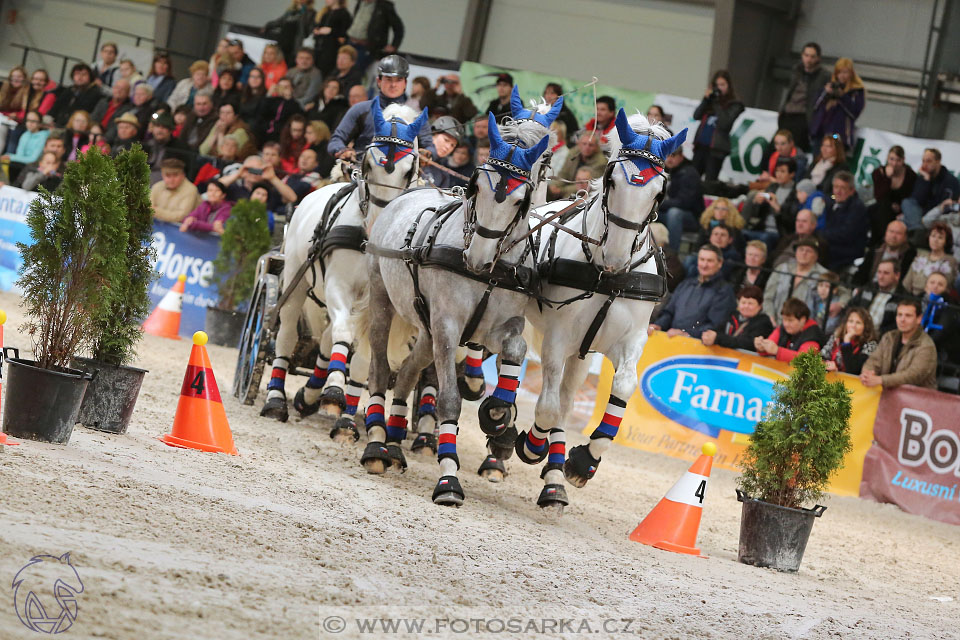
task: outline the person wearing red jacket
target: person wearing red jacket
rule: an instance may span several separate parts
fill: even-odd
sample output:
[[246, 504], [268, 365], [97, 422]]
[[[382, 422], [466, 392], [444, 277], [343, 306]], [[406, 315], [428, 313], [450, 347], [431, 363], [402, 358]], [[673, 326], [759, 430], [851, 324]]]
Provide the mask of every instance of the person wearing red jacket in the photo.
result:
[[789, 298], [783, 305], [781, 309], [781, 324], [766, 338], [759, 337], [755, 338], [755, 346], [759, 355], [775, 356], [778, 361], [789, 362], [801, 352], [821, 349], [825, 341], [824, 335], [818, 324], [812, 319], [808, 306], [801, 300], [794, 298]]

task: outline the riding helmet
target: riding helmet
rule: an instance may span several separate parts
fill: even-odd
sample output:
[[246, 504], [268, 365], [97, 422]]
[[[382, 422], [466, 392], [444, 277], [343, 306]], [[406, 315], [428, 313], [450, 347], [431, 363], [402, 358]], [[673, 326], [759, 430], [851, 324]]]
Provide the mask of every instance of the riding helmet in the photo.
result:
[[444, 115], [434, 120], [431, 126], [431, 131], [433, 134], [444, 133], [453, 137], [460, 143], [463, 138], [463, 128], [460, 122], [451, 116]]
[[378, 77], [397, 77], [407, 78], [409, 73], [409, 63], [402, 57], [395, 54], [391, 54], [381, 59], [378, 66]]

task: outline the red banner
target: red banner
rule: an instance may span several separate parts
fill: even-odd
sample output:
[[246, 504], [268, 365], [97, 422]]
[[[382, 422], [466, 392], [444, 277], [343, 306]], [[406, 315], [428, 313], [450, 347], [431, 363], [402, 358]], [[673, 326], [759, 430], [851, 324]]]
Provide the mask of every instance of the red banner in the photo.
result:
[[874, 442], [864, 460], [860, 496], [894, 504], [905, 511], [952, 524], [960, 524], [960, 406], [960, 397], [911, 386], [884, 390], [877, 411], [874, 427]]

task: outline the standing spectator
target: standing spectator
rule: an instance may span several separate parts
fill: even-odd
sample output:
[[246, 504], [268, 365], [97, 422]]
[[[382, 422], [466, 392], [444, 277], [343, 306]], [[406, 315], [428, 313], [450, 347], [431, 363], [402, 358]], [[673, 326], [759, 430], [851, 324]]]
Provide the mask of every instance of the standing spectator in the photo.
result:
[[110, 95], [110, 90], [120, 66], [117, 61], [118, 53], [118, 48], [116, 44], [112, 42], [106, 42], [101, 45], [99, 55], [99, 60], [95, 63], [94, 70], [96, 76], [94, 82], [101, 87], [102, 92], [106, 95]]
[[615, 125], [616, 107], [616, 101], [610, 96], [603, 95], [598, 97], [595, 105], [596, 113], [596, 117], [587, 122], [584, 126], [585, 131], [593, 132], [596, 131], [601, 145], [602, 146], [609, 142], [608, 135]]
[[693, 164], [705, 180], [716, 180], [724, 160], [731, 152], [730, 132], [735, 121], [744, 110], [744, 105], [736, 96], [729, 71], [719, 70], [714, 74], [701, 102], [694, 112], [693, 118], [701, 121], [694, 139], [694, 149]]
[[878, 337], [871, 318], [864, 308], [852, 307], [847, 310], [841, 323], [828, 339], [821, 351], [821, 356], [824, 360], [827, 371], [847, 373], [853, 375], [860, 375], [862, 369], [868, 358], [876, 349], [878, 345]]
[[922, 318], [921, 303], [913, 299], [904, 299], [899, 302], [896, 312], [896, 329], [888, 332], [881, 337], [877, 350], [869, 356], [860, 375], [861, 383], [868, 387], [882, 385], [890, 389], [905, 384], [935, 389], [936, 385], [937, 352], [934, 342], [922, 329], [921, 322]]
[[196, 150], [207, 137], [217, 121], [218, 114], [214, 113], [213, 94], [212, 89], [207, 88], [198, 92], [194, 99], [192, 113], [188, 116], [178, 137], [191, 149]]
[[795, 257], [777, 268], [769, 277], [765, 290], [764, 307], [770, 312], [772, 320], [777, 324], [780, 320], [779, 311], [785, 301], [791, 298], [805, 300], [820, 278], [827, 270], [817, 262], [819, 246], [815, 238], [807, 237], [795, 242]]
[[252, 135], [246, 123], [238, 118], [236, 109], [232, 103], [228, 102], [219, 107], [217, 121], [210, 130], [207, 136], [199, 146], [198, 151], [203, 155], [219, 156], [218, 146], [227, 137], [231, 138], [238, 144], [238, 159], [242, 160], [256, 152], [256, 146]]
[[228, 43], [228, 53], [233, 63], [233, 70], [236, 74], [235, 78], [236, 84], [241, 85], [245, 84], [250, 71], [256, 67], [256, 63], [244, 52], [243, 40], [233, 39]]
[[840, 171], [833, 177], [833, 200], [828, 203], [824, 213], [825, 221], [823, 233], [831, 248], [829, 268], [834, 271], [848, 266], [864, 255], [869, 224], [866, 208], [856, 191], [853, 175], [847, 171]]
[[194, 209], [189, 214], [181, 223], [180, 232], [204, 232], [222, 235], [225, 222], [229, 217], [232, 203], [226, 199], [226, 187], [216, 179], [207, 184], [206, 194], [207, 198]]
[[343, 45], [338, 50], [335, 63], [336, 78], [342, 88], [349, 90], [353, 85], [363, 84], [363, 70], [357, 63], [357, 50], [350, 45]]
[[189, 173], [189, 169], [194, 155], [190, 148], [181, 140], [173, 138], [172, 133], [175, 126], [173, 118], [169, 113], [158, 113], [152, 120], [151, 125], [152, 137], [144, 143], [144, 150], [148, 155], [148, 163], [151, 169], [151, 184], [157, 183], [162, 177], [162, 171], [167, 159], [178, 159], [181, 173], [185, 171]]
[[669, 244], [675, 251], [679, 251], [683, 231], [695, 231], [697, 227], [697, 218], [693, 212], [703, 209], [703, 188], [699, 174], [693, 163], [684, 157], [682, 148], [678, 148], [664, 160], [669, 177], [666, 196], [660, 208], [665, 211], [665, 223], [669, 231]]
[[[292, 67], [304, 40], [312, 32], [315, 16], [315, 12], [313, 8], [314, 0], [293, 0], [289, 8], [278, 18], [267, 23], [261, 31], [268, 33], [267, 37], [278, 41], [288, 67]], [[311, 66], [313, 56], [311, 50]]]
[[77, 111], [70, 115], [66, 128], [66, 142], [68, 146], [66, 154], [66, 161], [71, 162], [77, 160], [77, 156], [81, 147], [89, 141], [89, 133], [91, 125], [90, 115], [84, 111]]
[[772, 253], [771, 262], [775, 268], [793, 259], [798, 241], [807, 238], [812, 238], [818, 243], [819, 263], [825, 266], [829, 261], [829, 246], [816, 226], [817, 219], [809, 209], [801, 209], [797, 214], [795, 222], [795, 232], [781, 239]]
[[259, 68], [254, 68], [250, 72], [247, 78], [247, 82], [241, 89], [239, 100], [239, 116], [252, 127], [256, 128], [256, 120], [261, 106], [267, 94], [267, 88], [264, 83], [264, 71]]
[[921, 251], [910, 265], [909, 270], [903, 280], [903, 286], [910, 295], [921, 295], [929, 277], [932, 273], [940, 273], [944, 275], [948, 282], [953, 282], [958, 274], [958, 262], [951, 253], [953, 249], [953, 234], [951, 229], [945, 222], [937, 221], [932, 224], [928, 238], [929, 251]]
[[289, 69], [285, 76], [291, 81], [293, 88], [293, 96], [302, 108], [314, 101], [320, 92], [322, 85], [322, 77], [319, 70], [314, 66], [312, 50], [306, 48], [302, 48], [297, 51], [295, 58], [296, 66]]
[[115, 121], [122, 115], [134, 109], [135, 105], [129, 100], [129, 96], [131, 87], [128, 81], [118, 77], [114, 82], [111, 91], [111, 97], [102, 99], [91, 115], [91, 119], [101, 125], [105, 132], [108, 142], [112, 144], [116, 141], [116, 130]]
[[779, 111], [778, 128], [790, 130], [796, 143], [803, 151], [811, 152], [810, 139], [810, 124], [814, 115], [814, 106], [820, 91], [830, 79], [830, 72], [820, 66], [821, 49], [818, 43], [808, 42], [802, 49], [800, 62], [794, 67], [784, 101]]
[[146, 80], [153, 89], [154, 98], [161, 103], [168, 102], [169, 97], [175, 89], [177, 83], [172, 74], [172, 65], [168, 54], [161, 52], [154, 54], [150, 73], [147, 77]]
[[768, 251], [765, 243], [758, 240], [750, 240], [746, 245], [744, 261], [745, 265], [734, 270], [729, 279], [737, 292], [744, 287], [751, 286], [759, 287], [762, 291], [765, 287], [770, 275], [769, 271], [763, 268], [766, 261]]
[[837, 173], [848, 170], [844, 148], [837, 135], [823, 137], [821, 141], [820, 152], [815, 158], [808, 177], [813, 181], [819, 191], [829, 197], [832, 193], [833, 178]]
[[115, 120], [116, 132], [116, 139], [111, 143], [111, 156], [115, 156], [124, 150], [129, 150], [139, 139], [139, 131], [140, 123], [136, 116], [129, 112], [124, 114]]
[[877, 168], [872, 172], [873, 189], [875, 202], [869, 209], [871, 220], [872, 244], [876, 244], [890, 221], [898, 217], [901, 212], [901, 204], [903, 200], [911, 195], [918, 175], [910, 166], [905, 163], [905, 153], [903, 148], [896, 144], [889, 149], [886, 165]]
[[723, 328], [735, 305], [735, 300], [732, 287], [725, 281], [720, 273], [723, 262], [722, 254], [719, 248], [711, 245], [704, 245], [698, 252], [697, 266], [698, 274], [689, 277], [680, 284], [669, 299], [654, 324], [649, 325], [649, 331], [666, 330], [668, 336], [687, 335], [698, 339], [707, 330], [717, 330]]
[[209, 69], [209, 65], [206, 61], [198, 60], [189, 66], [190, 77], [180, 80], [176, 85], [167, 102], [173, 110], [182, 105], [193, 106], [193, 102], [197, 93], [210, 87]]
[[[572, 136], [580, 128], [576, 117], [565, 102], [555, 120], [555, 122], [560, 122], [565, 125], [568, 136], [563, 142], [568, 145], [572, 142]], [[558, 98], [563, 95], [563, 89], [561, 85], [557, 83], [549, 83], [544, 87], [543, 97], [546, 103], [551, 106], [555, 103]]]
[[921, 166], [911, 196], [901, 202], [903, 220], [910, 231], [919, 230], [925, 226], [929, 227], [936, 217], [930, 217], [930, 224], [926, 224], [924, 213], [932, 213], [937, 208], [942, 214], [960, 199], [960, 183], [941, 162], [941, 152], [935, 148], [926, 148], [923, 153]]
[[907, 274], [909, 269], [917, 254], [917, 250], [908, 243], [906, 226], [900, 220], [893, 220], [887, 226], [882, 244], [876, 248], [868, 250], [858, 270], [853, 279], [853, 284], [860, 285], [876, 281], [875, 275], [880, 261], [886, 259], [893, 259], [898, 261], [900, 274]]
[[69, 117], [74, 111], [81, 110], [90, 113], [95, 109], [102, 96], [97, 86], [92, 83], [92, 71], [89, 66], [84, 63], [77, 63], [71, 70], [72, 86], [63, 90], [56, 100], [50, 112], [57, 126], [61, 127], [65, 125]]
[[512, 113], [510, 101], [512, 90], [514, 83], [512, 75], [508, 73], [499, 73], [496, 77], [495, 87], [497, 92], [497, 97], [489, 103], [487, 111], [493, 113], [498, 124], [501, 124], [505, 118], [512, 117]]
[[294, 99], [293, 85], [290, 78], [285, 77], [278, 82], [263, 101], [255, 121], [255, 130], [257, 137], [261, 142], [278, 140], [283, 126], [289, 117], [302, 112], [299, 102]]
[[768, 315], [762, 313], [763, 292], [760, 287], [751, 285], [743, 288], [737, 294], [737, 311], [732, 313], [722, 330], [706, 330], [701, 335], [701, 341], [706, 346], [715, 345], [733, 349], [742, 349], [748, 351], [756, 352], [756, 339], [768, 337], [774, 328]]
[[311, 120], [321, 120], [331, 131], [335, 130], [340, 121], [350, 106], [342, 93], [339, 81], [334, 78], [328, 78], [324, 83], [322, 92], [315, 102], [315, 106], [306, 116]]
[[862, 307], [867, 309], [876, 327], [881, 334], [894, 327], [898, 301], [906, 296], [906, 292], [900, 284], [900, 271], [899, 260], [890, 258], [881, 260], [876, 272], [876, 283], [855, 289], [849, 306]]
[[167, 158], [162, 161], [160, 168], [162, 179], [151, 186], [151, 202], [154, 212], [154, 218], [165, 222], [180, 223], [196, 208], [200, 205], [201, 200], [196, 186], [186, 179], [183, 162], [176, 158]]
[[305, 135], [307, 120], [303, 115], [297, 114], [289, 118], [280, 135], [280, 150], [281, 168], [284, 173], [292, 173], [296, 171], [301, 153], [308, 145]]
[[471, 100], [462, 92], [462, 87], [459, 75], [452, 73], [438, 78], [438, 85], [443, 87], [443, 92], [437, 96], [438, 103], [446, 110], [447, 114], [462, 123], [467, 123], [478, 114], [478, 110]]
[[229, 103], [238, 109], [241, 95], [240, 89], [237, 85], [237, 81], [236, 70], [227, 69], [220, 73], [218, 85], [213, 94], [214, 106], [218, 106]]
[[35, 110], [43, 116], [50, 112], [56, 100], [56, 95], [54, 91], [58, 85], [49, 78], [48, 72], [44, 69], [37, 69], [31, 76], [31, 83], [27, 101], [27, 111], [31, 110]]
[[814, 114], [811, 123], [811, 136], [815, 139], [834, 134], [839, 135], [847, 151], [853, 149], [855, 123], [865, 105], [865, 91], [863, 83], [854, 70], [853, 61], [848, 58], [839, 58], [836, 62], [830, 81], [822, 87], [814, 107]]
[[58, 187], [62, 180], [62, 174], [59, 162], [55, 153], [47, 151], [41, 155], [40, 161], [36, 164], [27, 165], [12, 185], [26, 191], [37, 191], [42, 187], [52, 192]]
[[352, 22], [352, 18], [349, 11], [346, 7], [346, 0], [326, 0], [325, 6], [316, 13], [315, 24], [313, 31], [315, 46], [315, 64], [325, 78], [333, 72], [337, 53], [340, 46], [346, 42], [347, 32]]
[[369, 60], [378, 58], [384, 54], [396, 53], [401, 45], [404, 34], [404, 24], [397, 13], [393, 2], [386, 0], [357, 0], [351, 25], [347, 32], [349, 43], [358, 50], [360, 67], [365, 69]]
[[580, 188], [575, 184], [564, 183], [563, 180], [571, 181], [575, 180], [577, 170], [583, 167], [590, 169], [593, 176], [601, 176], [606, 167], [607, 159], [600, 150], [599, 138], [590, 131], [582, 130], [578, 137], [576, 150], [569, 154], [565, 162], [556, 175], [558, 180], [551, 183], [548, 187], [548, 194], [552, 199], [572, 197]]
[[810, 316], [810, 311], [806, 304], [797, 298], [789, 298], [782, 306], [780, 310], [780, 324], [767, 338], [757, 337], [754, 342], [757, 353], [761, 355], [775, 356], [778, 361], [791, 362], [799, 353], [815, 350], [819, 352], [826, 340], [818, 324]]
[[23, 113], [27, 107], [30, 90], [30, 85], [27, 81], [27, 73], [25, 67], [17, 66], [11, 69], [5, 82], [0, 87], [0, 114], [12, 119], [20, 121], [23, 119]]
[[24, 166], [38, 161], [41, 155], [50, 132], [49, 129], [40, 129], [41, 117], [38, 111], [28, 111], [24, 120], [26, 128], [18, 140], [16, 152], [9, 155], [3, 155], [0, 160], [9, 164], [9, 181], [14, 182]]
[[262, 57], [260, 68], [262, 69], [263, 83], [267, 91], [281, 78], [286, 75], [288, 68], [281, 51], [278, 45], [271, 43], [265, 46]]

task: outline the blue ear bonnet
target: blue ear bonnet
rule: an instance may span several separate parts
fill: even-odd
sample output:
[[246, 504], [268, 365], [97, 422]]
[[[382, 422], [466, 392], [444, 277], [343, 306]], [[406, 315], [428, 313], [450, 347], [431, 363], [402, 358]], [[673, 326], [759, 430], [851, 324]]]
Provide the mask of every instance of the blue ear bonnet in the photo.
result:
[[375, 135], [373, 141], [378, 146], [391, 142], [398, 145], [411, 147], [423, 125], [428, 119], [428, 113], [425, 107], [413, 123], [407, 124], [398, 118], [394, 118], [389, 121], [385, 120], [382, 113], [379, 95], [371, 103], [371, 113], [373, 117]]
[[519, 94], [518, 86], [514, 85], [511, 95], [511, 106], [512, 116], [514, 120], [533, 120], [546, 128], [549, 128], [561, 111], [563, 103], [563, 97], [560, 95], [547, 114], [541, 114], [525, 108]]
[[487, 164], [491, 166], [502, 176], [501, 183], [505, 189], [498, 189], [498, 201], [502, 201], [502, 193], [510, 193], [520, 186], [530, 181], [532, 166], [546, 149], [550, 136], [544, 136], [535, 146], [528, 149], [503, 141], [494, 113], [488, 113], [490, 152]]
[[621, 144], [620, 154], [621, 159], [630, 159], [642, 173], [653, 168], [659, 174], [665, 166], [665, 158], [681, 146], [686, 139], [687, 129], [665, 140], [659, 140], [651, 136], [646, 136], [638, 134], [631, 128], [624, 111], [621, 107], [616, 117], [616, 125]]

